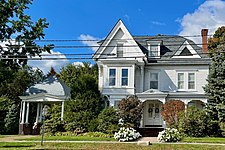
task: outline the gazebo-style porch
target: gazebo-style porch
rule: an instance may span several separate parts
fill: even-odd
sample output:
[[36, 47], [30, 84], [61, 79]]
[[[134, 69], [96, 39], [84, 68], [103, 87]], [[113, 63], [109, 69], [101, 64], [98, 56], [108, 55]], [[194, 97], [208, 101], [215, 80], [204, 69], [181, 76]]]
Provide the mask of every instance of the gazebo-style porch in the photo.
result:
[[[52, 75], [50, 77], [46, 79], [42, 82], [36, 84], [27, 89], [24, 96], [20, 96], [21, 100], [22, 99], [21, 103], [19, 127], [19, 134], [39, 134], [40, 132], [40, 123], [42, 122], [43, 116], [43, 109], [44, 105], [49, 104], [57, 103], [61, 103], [62, 106], [61, 111], [61, 120], [63, 120], [64, 110], [64, 101], [70, 97], [70, 88], [60, 81], [56, 76]], [[37, 110], [35, 122], [29, 122], [29, 118], [30, 106], [31, 102], [37, 104]]]

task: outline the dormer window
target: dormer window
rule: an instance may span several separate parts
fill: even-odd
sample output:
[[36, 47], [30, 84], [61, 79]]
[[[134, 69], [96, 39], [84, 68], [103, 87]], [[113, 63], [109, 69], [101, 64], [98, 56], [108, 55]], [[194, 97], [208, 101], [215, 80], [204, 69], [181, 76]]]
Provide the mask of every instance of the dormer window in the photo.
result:
[[150, 58], [156, 58], [160, 57], [160, 49], [161, 41], [147, 41], [148, 49], [149, 50], [148, 55]]

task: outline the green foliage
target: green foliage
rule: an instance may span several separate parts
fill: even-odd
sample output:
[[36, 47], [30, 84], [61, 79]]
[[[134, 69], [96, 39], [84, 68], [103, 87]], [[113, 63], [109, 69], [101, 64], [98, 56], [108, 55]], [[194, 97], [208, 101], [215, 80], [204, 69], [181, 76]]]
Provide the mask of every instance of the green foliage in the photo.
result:
[[179, 120], [179, 131], [183, 133], [188, 136], [195, 137], [214, 136], [220, 136], [220, 129], [218, 123], [218, 122], [213, 121], [209, 115], [203, 110], [199, 109], [195, 107], [190, 107], [185, 111], [187, 112], [182, 113]]
[[58, 132], [62, 132], [65, 131], [64, 127], [64, 123], [65, 122], [61, 121], [61, 105], [59, 104], [55, 104], [48, 107], [48, 115], [46, 116], [45, 127], [45, 132], [50, 135], [55, 135], [57, 131]]
[[213, 37], [209, 39], [209, 46], [210, 56], [212, 59], [212, 61], [210, 65], [208, 79], [207, 78], [208, 83], [207, 84], [204, 88], [206, 94], [208, 98], [208, 102], [206, 106], [207, 112], [212, 116], [213, 120], [219, 121], [221, 122], [225, 122], [225, 114], [224, 116], [225, 110], [225, 42], [224, 44], [225, 38], [225, 28], [224, 26], [217, 29]]
[[160, 142], [176, 142], [181, 141], [182, 137], [181, 133], [179, 133], [179, 131], [177, 129], [173, 128], [164, 128], [166, 129], [160, 132], [159, 133], [158, 137], [157, 137]]
[[102, 109], [101, 102], [100, 92], [98, 90], [98, 82], [97, 80], [98, 74], [96, 66], [91, 66], [90, 63], [83, 63], [83, 66], [79, 65], [80, 66], [69, 65], [62, 69], [60, 73], [60, 77], [67, 85], [71, 87], [71, 100], [66, 102], [65, 105], [65, 116], [66, 130], [68, 131], [72, 131], [72, 132], [78, 128], [87, 130], [89, 125], [91, 125], [90, 130], [94, 130], [94, 125], [89, 121], [91, 121], [98, 116], [98, 115]]
[[4, 121], [5, 121], [5, 132], [8, 134], [14, 134], [18, 132], [18, 127], [19, 117], [19, 113], [17, 112], [20, 112], [16, 109], [18, 109], [18, 105], [17, 107], [16, 104], [12, 104], [7, 113], [6, 117]]
[[89, 132], [93, 132], [97, 131], [97, 130], [99, 123], [97, 118], [95, 118], [91, 120], [88, 125], [87, 129]]
[[1, 96], [0, 99], [0, 115], [1, 113], [0, 118], [0, 134], [6, 133], [5, 132], [4, 128], [5, 130], [5, 122], [4, 120], [6, 116], [11, 104], [9, 99], [7, 97], [3, 96]]
[[[46, 27], [47, 29], [49, 24], [48, 24], [45, 19], [39, 19], [36, 23], [32, 22], [31, 17], [25, 14], [25, 10], [29, 9], [28, 5], [32, 4], [32, 0], [10, 0], [6, 1], [1, 1], [0, 4], [0, 38], [2, 41], [10, 39], [15, 39], [16, 41], [15, 42], [9, 41], [8, 40], [9, 43], [8, 50], [4, 50], [3, 48], [0, 49], [0, 53], [1, 53], [3, 57], [7, 58], [7, 55], [12, 55], [13, 59], [7, 59], [1, 60], [6, 67], [9, 67], [13, 69], [18, 69], [20, 65], [24, 65], [23, 66], [27, 64], [27, 59], [18, 59], [21, 58], [27, 58], [27, 54], [29, 54], [33, 56], [37, 55], [44, 51], [50, 52], [51, 47], [50, 45], [42, 47], [38, 46], [35, 42], [36, 39], [40, 39], [44, 38], [45, 34], [43, 32]], [[16, 34], [17, 38], [14, 38]]]
[[179, 116], [179, 114], [185, 110], [185, 106], [183, 102], [179, 100], [171, 100], [167, 101], [164, 105], [163, 103], [163, 112], [162, 110], [161, 114], [166, 122], [169, 128], [170, 127], [177, 127]]
[[143, 103], [139, 100], [138, 100], [137, 96], [132, 96], [125, 98], [120, 101], [118, 105], [119, 109], [119, 117], [123, 120], [125, 124], [129, 124], [131, 127], [138, 128], [140, 126], [141, 116], [142, 118]]
[[212, 38], [209, 38], [208, 43], [209, 54], [211, 54], [208, 56], [213, 57], [213, 54], [221, 52], [220, 51], [219, 46], [220, 48], [220, 46], [225, 44], [224, 42], [225, 40], [225, 26], [221, 26], [223, 27], [219, 27], [215, 32]]
[[114, 134], [119, 128], [118, 123], [119, 117], [117, 112], [113, 107], [110, 107], [106, 108], [99, 114], [98, 119], [98, 128], [97, 126], [98, 131], [109, 134]]

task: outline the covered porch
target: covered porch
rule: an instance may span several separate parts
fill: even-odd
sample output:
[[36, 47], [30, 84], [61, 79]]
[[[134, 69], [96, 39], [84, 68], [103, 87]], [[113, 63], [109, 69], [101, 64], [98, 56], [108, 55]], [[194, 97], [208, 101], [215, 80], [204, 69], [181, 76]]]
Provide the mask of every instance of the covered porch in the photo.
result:
[[185, 110], [186, 109], [191, 106], [195, 106], [201, 109], [203, 109], [204, 106], [207, 101], [205, 95], [201, 94], [187, 92], [179, 93], [174, 93], [164, 92], [152, 89], [151, 89], [141, 93], [137, 94], [138, 98], [144, 103], [142, 119], [140, 123], [140, 130], [139, 128], [140, 133], [144, 136], [157, 136], [159, 132], [166, 128], [166, 123], [163, 119], [161, 113], [163, 106], [167, 101], [172, 100], [179, 100], [183, 102], [185, 106]]
[[[40, 134], [40, 127], [42, 123], [43, 119], [43, 109], [45, 105], [50, 105], [56, 103], [60, 103], [62, 107], [61, 108], [61, 120], [63, 120], [64, 112], [64, 103], [70, 96], [70, 88], [60, 81], [56, 76], [53, 75], [48, 78], [42, 82], [36, 84], [27, 89], [27, 90], [23, 96], [20, 96], [21, 100], [20, 118], [19, 123], [19, 134]], [[30, 116], [31, 104], [36, 104], [31, 106], [33, 106], [33, 111], [36, 107], [36, 113], [35, 122], [34, 120], [32, 121], [30, 120]]]

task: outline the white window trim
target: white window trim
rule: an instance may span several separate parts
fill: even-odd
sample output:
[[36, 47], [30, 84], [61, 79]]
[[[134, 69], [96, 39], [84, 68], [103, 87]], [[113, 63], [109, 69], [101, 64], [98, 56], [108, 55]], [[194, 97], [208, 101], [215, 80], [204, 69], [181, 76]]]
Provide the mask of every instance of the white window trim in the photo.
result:
[[[121, 67], [120, 72], [120, 86], [123, 87], [129, 87], [129, 83], [131, 82], [129, 82], [130, 76], [130, 72], [129, 74], [130, 70], [130, 69], [126, 67]], [[127, 78], [128, 80], [128, 84], [126, 85], [122, 85], [122, 69], [127, 69], [128, 70], [128, 74]]]
[[[117, 85], [117, 79], [118, 69], [115, 67], [111, 67], [109, 68], [108, 69], [108, 86], [111, 87], [116, 87]], [[116, 73], [115, 74], [115, 85], [109, 85], [110, 77], [110, 69], [115, 69]]]
[[[147, 48], [149, 52], [148, 55], [149, 58], [160, 58], [160, 48], [162, 41], [147, 41]], [[151, 56], [150, 53], [151, 49], [151, 45], [157, 46], [156, 45], [158, 46], [158, 55], [156, 56]]]
[[[197, 82], [196, 77], [196, 71], [178, 71], [176, 74], [176, 81], [177, 91], [196, 91], [197, 89], [196, 88], [197, 85], [196, 80]], [[188, 74], [190, 73], [194, 73], [195, 81], [194, 79], [195, 83], [194, 86], [196, 87], [194, 89], [188, 89]], [[184, 73], [184, 89], [178, 89], [178, 73]]]

